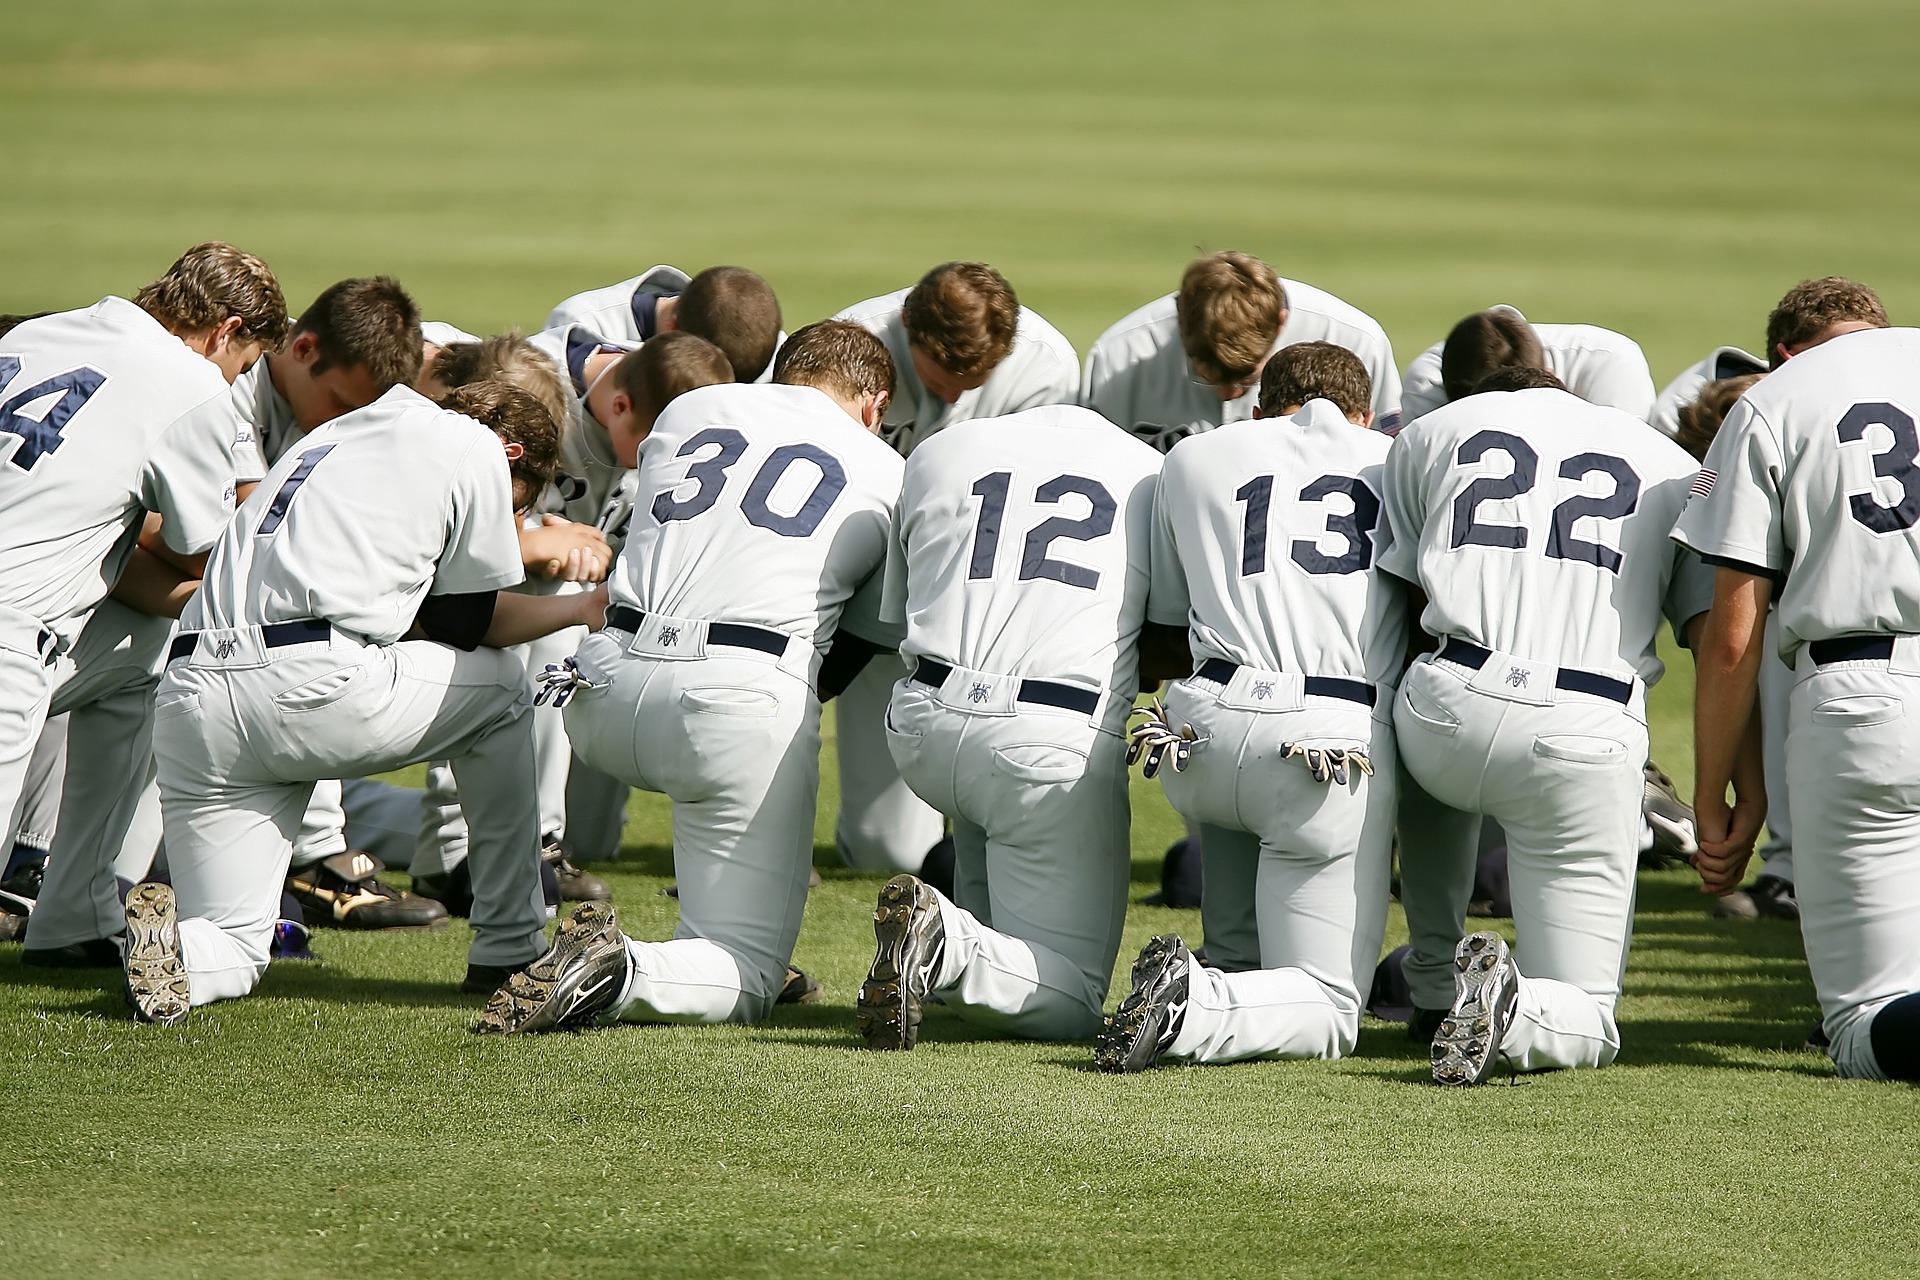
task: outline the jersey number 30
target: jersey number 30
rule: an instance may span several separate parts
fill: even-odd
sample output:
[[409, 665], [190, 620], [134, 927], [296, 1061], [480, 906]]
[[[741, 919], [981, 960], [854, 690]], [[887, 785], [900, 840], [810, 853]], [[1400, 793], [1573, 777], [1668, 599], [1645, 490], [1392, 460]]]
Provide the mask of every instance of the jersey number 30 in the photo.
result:
[[[1477, 545], [1516, 550], [1527, 548], [1531, 534], [1526, 527], [1482, 521], [1477, 514], [1481, 502], [1510, 499], [1531, 492], [1537, 481], [1539, 456], [1524, 440], [1505, 432], [1489, 430], [1477, 433], [1458, 446], [1455, 459], [1459, 466], [1470, 466], [1492, 451], [1506, 453], [1514, 465], [1509, 476], [1475, 478], [1456, 496], [1452, 505], [1451, 548]], [[1576, 522], [1582, 518], [1617, 519], [1633, 514], [1641, 492], [1641, 480], [1624, 459], [1599, 453], [1582, 453], [1565, 459], [1557, 470], [1562, 479], [1580, 481], [1595, 473], [1612, 478], [1614, 491], [1605, 495], [1580, 494], [1567, 498], [1554, 509], [1545, 549], [1547, 557], [1591, 564], [1617, 574], [1623, 561], [1620, 551], [1575, 537]]]
[[[754, 476], [739, 504], [749, 523], [783, 537], [802, 538], [814, 533], [848, 483], [840, 460], [813, 444], [801, 442], [783, 445], [773, 450]], [[651, 513], [659, 523], [689, 520], [707, 512], [718, 502], [731, 470], [748, 449], [744, 435], [728, 427], [710, 427], [695, 434], [682, 445], [675, 456], [684, 458], [713, 446], [716, 452], [690, 465], [686, 478], [698, 487], [685, 498], [675, 498], [673, 489], [659, 491], [652, 500]], [[795, 511], [789, 514], [774, 511], [770, 504], [771, 493], [790, 468], [800, 464], [809, 465], [819, 473], [813, 489]]]
[[[106, 375], [85, 365], [42, 381], [0, 401], [0, 434], [15, 437], [20, 442], [7, 459], [9, 466], [30, 473], [41, 458], [56, 452], [63, 442], [62, 429], [106, 381]], [[17, 377], [22, 366], [17, 356], [0, 355], [0, 388], [4, 388]], [[24, 407], [59, 392], [59, 398], [36, 419], [20, 413]]]

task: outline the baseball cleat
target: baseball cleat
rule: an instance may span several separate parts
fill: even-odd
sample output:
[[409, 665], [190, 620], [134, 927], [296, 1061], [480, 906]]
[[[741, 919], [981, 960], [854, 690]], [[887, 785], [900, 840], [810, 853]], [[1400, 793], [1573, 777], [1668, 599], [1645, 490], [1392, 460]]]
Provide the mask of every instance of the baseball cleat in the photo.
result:
[[1478, 932], [1465, 936], [1455, 950], [1455, 1001], [1433, 1037], [1431, 1051], [1432, 1075], [1436, 1085], [1467, 1086], [1483, 1083], [1500, 1055], [1500, 1043], [1516, 1009], [1519, 992], [1518, 975], [1507, 943], [1496, 933]]
[[180, 949], [174, 891], [170, 885], [146, 882], [134, 888], [126, 900], [127, 947], [124, 962], [126, 992], [137, 1020], [163, 1026], [177, 1025], [186, 1019], [191, 1006], [189, 983]]
[[1191, 953], [1179, 936], [1169, 934], [1153, 937], [1143, 949], [1132, 967], [1132, 988], [1097, 1035], [1094, 1051], [1095, 1067], [1109, 1073], [1135, 1073], [1149, 1068], [1170, 1048], [1183, 1022], [1188, 1000]]
[[806, 1004], [819, 1002], [824, 996], [821, 982], [790, 964], [786, 970], [786, 979], [782, 989], [776, 998], [776, 1004]]
[[1694, 810], [1679, 794], [1670, 776], [1649, 759], [1643, 770], [1643, 816], [1652, 835], [1652, 846], [1642, 858], [1663, 866], [1668, 862], [1685, 862], [1697, 851], [1697, 822]]
[[564, 846], [558, 838], [550, 837], [542, 845], [541, 857], [553, 870], [558, 899], [563, 902], [610, 901], [612, 896], [611, 890], [605, 880], [582, 869], [568, 859]]
[[349, 850], [293, 871], [286, 880], [286, 892], [300, 904], [307, 925], [365, 930], [422, 929], [445, 927], [449, 918], [449, 909], [431, 898], [395, 889], [377, 879], [384, 866], [380, 860], [365, 852]]
[[902, 874], [888, 881], [880, 891], [874, 917], [876, 955], [857, 997], [857, 1024], [869, 1050], [912, 1050], [917, 1040], [925, 1000], [932, 992], [944, 953], [945, 933], [936, 892], [912, 874]]
[[559, 926], [546, 953], [508, 978], [491, 997], [472, 1031], [481, 1034], [520, 1034], [576, 1029], [595, 1023], [619, 1002], [631, 966], [625, 937], [619, 932], [612, 907], [597, 903], [582, 904]]

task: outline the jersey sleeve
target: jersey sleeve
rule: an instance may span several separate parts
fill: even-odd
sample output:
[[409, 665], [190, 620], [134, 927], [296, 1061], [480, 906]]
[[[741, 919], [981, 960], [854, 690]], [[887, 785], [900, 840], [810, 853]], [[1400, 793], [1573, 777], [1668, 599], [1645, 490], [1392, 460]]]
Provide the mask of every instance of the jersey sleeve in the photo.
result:
[[1712, 605], [1715, 591], [1715, 572], [1698, 554], [1683, 545], [1673, 544], [1675, 559], [1663, 607], [1664, 613], [1675, 636], [1685, 643], [1687, 625], [1694, 618], [1709, 611]]
[[1416, 357], [1409, 365], [1401, 389], [1400, 402], [1401, 422], [1404, 427], [1448, 402], [1441, 374], [1441, 344], [1435, 344]]
[[1778, 440], [1770, 423], [1744, 398], [1736, 403], [1710, 449], [1673, 534], [1676, 540], [1698, 553], [1708, 565], [1723, 565], [1763, 576], [1780, 578], [1788, 567], [1782, 516], [1783, 460]]
[[1377, 346], [1378, 350], [1369, 370], [1372, 383], [1371, 407], [1375, 415], [1373, 429], [1391, 434], [1405, 422], [1402, 410], [1403, 392], [1400, 374], [1395, 363], [1390, 341], [1383, 335]]
[[1169, 475], [1163, 470], [1154, 497], [1149, 534], [1149, 591], [1147, 609], [1148, 620], [1156, 624], [1186, 628], [1190, 625], [1191, 600], [1186, 574], [1178, 555], [1172, 521], [1172, 505], [1175, 500], [1170, 491]]
[[1063, 359], [1061, 354], [1046, 344], [1039, 344], [1040, 350], [1034, 361], [1030, 376], [1024, 380], [1024, 393], [1002, 412], [1011, 413], [1044, 406], [1077, 404], [1079, 400], [1078, 371], [1077, 361], [1070, 358]]
[[472, 593], [514, 586], [525, 579], [517, 532], [519, 524], [513, 509], [512, 485], [505, 454], [490, 434], [472, 444], [455, 471], [447, 538], [429, 594], [438, 595]]
[[1654, 414], [1656, 392], [1646, 357], [1638, 344], [1629, 341], [1622, 344], [1596, 370], [1586, 397], [1593, 403], [1622, 410], [1643, 421], [1650, 421]]
[[905, 500], [903, 495], [901, 505], [897, 506], [889, 526], [887, 554], [883, 570], [882, 596], [878, 610], [878, 618], [881, 622], [904, 627], [906, 618], [907, 594], [907, 568], [902, 521]]
[[1394, 440], [1382, 472], [1383, 498], [1386, 514], [1377, 563], [1379, 570], [1419, 586], [1418, 551], [1425, 520], [1424, 468], [1424, 433], [1403, 432]]
[[888, 561], [882, 561], [849, 599], [839, 620], [838, 629], [888, 650], [898, 649], [905, 638], [904, 608], [899, 619], [888, 619], [885, 597], [889, 575]]
[[[222, 393], [198, 404], [176, 419], [159, 437], [146, 460], [140, 479], [141, 505], [163, 518], [163, 536], [169, 548], [188, 556], [207, 550], [224, 530], [233, 515], [237, 463], [234, 446], [243, 425], [229, 395], [223, 387]], [[251, 479], [264, 474], [264, 466]]]

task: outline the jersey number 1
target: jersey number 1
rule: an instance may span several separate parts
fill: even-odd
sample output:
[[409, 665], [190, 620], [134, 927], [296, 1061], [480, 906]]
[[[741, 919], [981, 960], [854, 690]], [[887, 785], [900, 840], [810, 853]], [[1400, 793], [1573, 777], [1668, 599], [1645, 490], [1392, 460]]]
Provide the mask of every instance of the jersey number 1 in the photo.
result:
[[[0, 435], [14, 436], [20, 442], [7, 459], [9, 466], [30, 473], [41, 458], [56, 452], [63, 442], [62, 429], [106, 381], [106, 375], [85, 365], [44, 380], [0, 401]], [[18, 357], [0, 354], [0, 389], [16, 379], [22, 366]], [[60, 397], [37, 420], [20, 413], [21, 408], [58, 392]]]

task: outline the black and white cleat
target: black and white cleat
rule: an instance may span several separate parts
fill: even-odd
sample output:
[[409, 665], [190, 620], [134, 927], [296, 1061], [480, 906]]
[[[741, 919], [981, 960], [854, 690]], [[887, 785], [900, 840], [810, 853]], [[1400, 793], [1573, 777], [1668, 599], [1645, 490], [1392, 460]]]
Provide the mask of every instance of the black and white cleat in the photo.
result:
[[858, 994], [856, 1012], [858, 1028], [869, 1050], [910, 1051], [915, 1045], [923, 1014], [923, 1003], [934, 988], [944, 953], [945, 935], [936, 891], [911, 874], [891, 878], [880, 890], [874, 916], [876, 955]]
[[126, 992], [137, 1020], [162, 1026], [175, 1026], [185, 1020], [191, 1007], [189, 982], [180, 950], [174, 891], [168, 884], [142, 883], [129, 892], [124, 909], [127, 928], [124, 961]]
[[1500, 1055], [1500, 1044], [1518, 1001], [1518, 975], [1507, 943], [1497, 933], [1477, 932], [1464, 937], [1456, 948], [1455, 1001], [1434, 1035], [1431, 1048], [1432, 1077], [1437, 1085], [1470, 1086], [1484, 1083]]
[[580, 904], [557, 929], [548, 951], [525, 968], [512, 974], [494, 993], [472, 1029], [476, 1034], [522, 1034], [576, 1029], [593, 1024], [617, 1004], [626, 984], [630, 963], [626, 940], [618, 929], [612, 906], [599, 901]]
[[1189, 995], [1190, 950], [1176, 934], [1154, 936], [1145, 946], [1132, 967], [1132, 989], [1106, 1021], [1095, 1042], [1094, 1061], [1097, 1068], [1107, 1073], [1136, 1073], [1153, 1065], [1171, 1046], [1183, 1023]]

